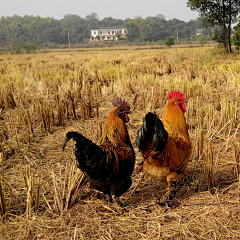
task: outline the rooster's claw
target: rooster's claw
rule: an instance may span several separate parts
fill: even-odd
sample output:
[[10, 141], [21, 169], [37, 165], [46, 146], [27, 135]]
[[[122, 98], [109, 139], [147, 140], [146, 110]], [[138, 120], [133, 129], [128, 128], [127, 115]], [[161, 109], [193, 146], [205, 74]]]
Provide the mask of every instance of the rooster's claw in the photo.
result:
[[172, 200], [166, 200], [165, 202], [168, 207], [171, 207], [176, 205], [180, 205], [180, 203], [176, 201]]
[[160, 205], [161, 206], [166, 206], [167, 204], [167, 207], [172, 207], [176, 205], [179, 205], [180, 203], [176, 201], [172, 200], [168, 200], [168, 199], [163, 202], [159, 201], [161, 200], [161, 197], [160, 197], [156, 199], [156, 204]]
[[156, 204], [160, 205], [161, 206], [165, 206], [165, 203], [164, 203], [160, 201], [161, 199], [161, 197], [160, 197], [156, 199]]
[[121, 203], [120, 206], [122, 208], [124, 208], [130, 205], [126, 202], [125, 203]]

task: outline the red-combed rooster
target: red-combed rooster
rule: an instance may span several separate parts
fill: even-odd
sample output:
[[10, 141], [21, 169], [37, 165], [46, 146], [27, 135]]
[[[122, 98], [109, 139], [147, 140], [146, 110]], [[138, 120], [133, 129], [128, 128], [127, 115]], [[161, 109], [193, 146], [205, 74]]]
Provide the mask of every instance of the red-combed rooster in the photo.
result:
[[66, 139], [63, 146], [64, 151], [67, 142], [72, 138], [76, 143], [74, 153], [76, 157], [76, 163], [78, 168], [85, 172], [90, 183], [90, 187], [103, 192], [108, 199], [112, 199], [121, 205], [119, 197], [128, 190], [132, 183], [131, 176], [134, 169], [135, 161], [135, 153], [131, 143], [125, 123], [129, 121], [128, 115], [126, 114], [130, 113], [130, 106], [123, 100], [117, 98], [111, 102], [115, 108], [110, 114], [106, 122], [103, 134], [103, 143], [99, 146], [94, 143], [79, 133], [75, 132], [68, 132], [66, 135]]
[[172, 182], [180, 179], [183, 175], [186, 169], [192, 150], [191, 143], [188, 132], [188, 129], [184, 115], [186, 108], [184, 101], [186, 99], [185, 95], [178, 91], [172, 91], [168, 93], [168, 97], [170, 100], [165, 107], [161, 121], [157, 116], [157, 115], [150, 112], [146, 115], [143, 121], [143, 124], [139, 130], [136, 142], [139, 149], [144, 159], [142, 170], [146, 175], [154, 179], [161, 181], [163, 185], [167, 187], [168, 190], [164, 198], [172, 198], [173, 189]]

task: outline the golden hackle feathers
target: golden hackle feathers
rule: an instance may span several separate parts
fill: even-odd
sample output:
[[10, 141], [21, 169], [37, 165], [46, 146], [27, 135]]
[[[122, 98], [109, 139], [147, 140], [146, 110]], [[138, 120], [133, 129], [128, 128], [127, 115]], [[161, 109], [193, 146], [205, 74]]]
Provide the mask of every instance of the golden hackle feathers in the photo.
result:
[[186, 120], [184, 114], [181, 109], [177, 106], [175, 104], [176, 98], [175, 98], [170, 101], [169, 101], [164, 110], [162, 117], [162, 121], [164, 125], [164, 127], [168, 133], [168, 134], [173, 136], [175, 138], [180, 138], [184, 141], [188, 141], [188, 129], [186, 124]]
[[106, 137], [112, 144], [119, 142], [127, 143], [126, 142], [128, 135], [127, 128], [123, 121], [116, 116], [115, 113], [118, 109], [120, 107], [116, 107], [110, 114], [105, 124], [105, 126], [103, 131], [103, 135], [102, 138], [104, 143], [106, 141]]

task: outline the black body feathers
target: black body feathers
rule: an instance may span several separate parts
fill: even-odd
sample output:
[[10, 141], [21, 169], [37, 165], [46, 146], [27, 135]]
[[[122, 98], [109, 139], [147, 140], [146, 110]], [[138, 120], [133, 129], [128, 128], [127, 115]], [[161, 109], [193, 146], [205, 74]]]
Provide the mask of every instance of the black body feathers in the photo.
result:
[[63, 147], [63, 151], [65, 147], [67, 142], [72, 139], [76, 142], [74, 150], [74, 153], [76, 157], [77, 166], [87, 175], [91, 188], [93, 188], [103, 192], [103, 193], [117, 196], [121, 196], [125, 192], [128, 190], [132, 182], [130, 177], [133, 171], [135, 162], [135, 155], [134, 151], [132, 147], [120, 142], [115, 145], [109, 143], [104, 143], [99, 146], [95, 144], [91, 141], [79, 133], [75, 132], [68, 132]]

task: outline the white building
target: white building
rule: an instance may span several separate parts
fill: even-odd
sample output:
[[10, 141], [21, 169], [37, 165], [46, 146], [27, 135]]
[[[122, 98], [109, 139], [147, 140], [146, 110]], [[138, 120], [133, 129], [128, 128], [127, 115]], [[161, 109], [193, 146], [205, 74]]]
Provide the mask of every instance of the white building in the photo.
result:
[[197, 36], [202, 34], [202, 28], [198, 28], [200, 29], [196, 29], [196, 34], [195, 35]]
[[125, 36], [126, 30], [127, 29], [123, 26], [118, 26], [114, 27], [103, 27], [98, 29], [94, 29], [90, 30], [91, 32], [90, 42], [91, 41], [98, 41], [98, 39], [95, 37], [99, 36], [99, 40], [99, 41], [106, 40], [118, 40], [116, 34], [118, 33]]

